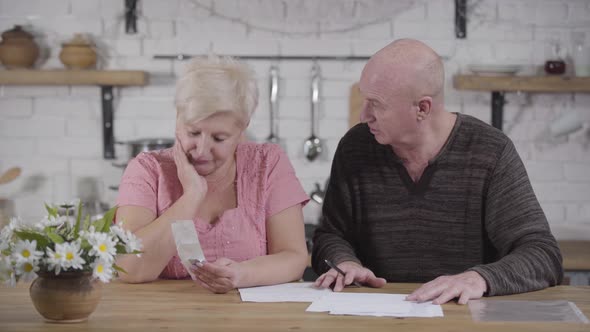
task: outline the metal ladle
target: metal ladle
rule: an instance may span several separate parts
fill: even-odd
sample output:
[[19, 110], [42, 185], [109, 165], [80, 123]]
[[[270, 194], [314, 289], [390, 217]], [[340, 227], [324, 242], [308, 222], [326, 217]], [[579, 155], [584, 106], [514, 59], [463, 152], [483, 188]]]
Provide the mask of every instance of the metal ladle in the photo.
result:
[[311, 91], [311, 136], [304, 142], [303, 151], [306, 158], [310, 161], [315, 160], [321, 153], [323, 149], [321, 139], [316, 136], [316, 127], [319, 99], [319, 85], [320, 75], [319, 66], [315, 62], [312, 68]]
[[269, 87], [270, 105], [269, 103], [270, 111], [270, 133], [266, 140], [266, 141], [277, 144], [280, 142], [280, 138], [277, 135], [277, 123], [275, 118], [276, 114], [278, 98], [278, 83], [279, 85], [278, 68], [275, 66], [271, 66], [270, 71], [270, 83]]

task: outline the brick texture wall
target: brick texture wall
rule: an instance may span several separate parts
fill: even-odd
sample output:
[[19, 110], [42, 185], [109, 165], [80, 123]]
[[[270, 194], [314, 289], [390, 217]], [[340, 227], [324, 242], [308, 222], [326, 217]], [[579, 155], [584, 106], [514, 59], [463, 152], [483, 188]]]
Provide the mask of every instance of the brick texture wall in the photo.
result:
[[[181, 72], [184, 62], [152, 59], [155, 54], [206, 54], [210, 52], [235, 55], [303, 55], [368, 56], [394, 39], [408, 37], [424, 40], [444, 57], [447, 74], [447, 108], [451, 111], [468, 113], [490, 123], [490, 94], [454, 90], [450, 81], [453, 74], [467, 72], [467, 65], [474, 63], [521, 64], [525, 71], [532, 72], [546, 60], [549, 41], [557, 39], [567, 48], [573, 31], [584, 31], [590, 45], [590, 2], [582, 0], [487, 0], [469, 1], [468, 39], [456, 39], [454, 33], [454, 0], [387, 1], [383, 0], [251, 0], [140, 0], [138, 34], [130, 35], [124, 32], [123, 0], [0, 0], [0, 30], [4, 31], [16, 24], [25, 25], [46, 49], [40, 68], [61, 68], [58, 56], [61, 43], [77, 32], [90, 33], [98, 44], [103, 69], [143, 69], [151, 74], [149, 86], [123, 88], [116, 91], [115, 134], [117, 141], [146, 137], [173, 137], [174, 123], [173, 99], [175, 75]], [[31, 220], [43, 214], [41, 201], [59, 202], [78, 196], [99, 199], [112, 204], [117, 194], [108, 187], [118, 183], [122, 171], [102, 159], [100, 94], [99, 87], [60, 86], [52, 87], [26, 86], [0, 86], [0, 171], [18, 165], [25, 171], [18, 180], [0, 187], [0, 201], [6, 209]], [[525, 163], [537, 195], [553, 227], [578, 227], [590, 229], [590, 94], [507, 94], [504, 129], [514, 141]], [[302, 152], [303, 141], [309, 136], [310, 118], [309, 101], [310, 61], [249, 61], [259, 76], [261, 103], [250, 125], [249, 135], [260, 142], [268, 135], [268, 70], [271, 65], [278, 65], [280, 73], [279, 134], [305, 189], [311, 193], [316, 182], [323, 184], [327, 178], [334, 149], [347, 128], [349, 87], [360, 78], [363, 62], [321, 61], [322, 85], [319, 135], [326, 143], [327, 151], [318, 161], [308, 162]], [[560, 116], [571, 111], [581, 111], [586, 122], [584, 129], [566, 138], [550, 141], [541, 138], [545, 127]], [[315, 223], [320, 210], [318, 204], [310, 203], [305, 209], [306, 222]], [[117, 145], [118, 162], [125, 162], [127, 151]]]

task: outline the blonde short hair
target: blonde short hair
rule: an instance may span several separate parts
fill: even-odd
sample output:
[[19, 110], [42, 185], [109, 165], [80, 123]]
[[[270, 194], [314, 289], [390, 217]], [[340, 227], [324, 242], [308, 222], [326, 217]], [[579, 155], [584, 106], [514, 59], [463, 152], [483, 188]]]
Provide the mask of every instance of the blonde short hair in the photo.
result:
[[247, 64], [240, 62], [231, 57], [222, 57], [213, 55], [208, 57], [199, 57], [191, 59], [185, 68], [185, 71], [178, 81], [176, 87], [175, 104], [178, 120], [188, 123], [203, 119], [217, 112], [226, 111], [236, 112], [247, 125], [258, 104], [258, 91], [255, 73]]

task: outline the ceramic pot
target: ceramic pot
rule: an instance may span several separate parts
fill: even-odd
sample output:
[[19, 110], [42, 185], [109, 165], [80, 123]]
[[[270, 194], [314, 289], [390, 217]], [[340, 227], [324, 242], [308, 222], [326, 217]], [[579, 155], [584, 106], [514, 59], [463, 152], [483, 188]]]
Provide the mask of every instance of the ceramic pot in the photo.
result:
[[32, 68], [39, 55], [39, 47], [34, 41], [33, 35], [23, 30], [21, 26], [17, 25], [12, 29], [2, 33], [2, 42], [0, 42], [0, 61], [7, 69]]
[[30, 295], [33, 303], [38, 312], [49, 322], [60, 323], [73, 323], [85, 321], [96, 308], [102, 296], [102, 282], [97, 279], [93, 279], [91, 272], [61, 272], [58, 276], [53, 273], [40, 272], [30, 287]]
[[[130, 146], [130, 155], [129, 159], [136, 157], [139, 153], [144, 152], [169, 148], [174, 145], [175, 140], [170, 138], [145, 138], [131, 141], [123, 142], [116, 142], [117, 144], [126, 145]], [[125, 168], [127, 165], [127, 163], [122, 164], [114, 163], [112, 165], [119, 168]]]
[[87, 69], [95, 66], [97, 61], [97, 55], [92, 43], [80, 34], [76, 34], [74, 38], [70, 41], [62, 44], [62, 49], [59, 56], [62, 63], [69, 69]]

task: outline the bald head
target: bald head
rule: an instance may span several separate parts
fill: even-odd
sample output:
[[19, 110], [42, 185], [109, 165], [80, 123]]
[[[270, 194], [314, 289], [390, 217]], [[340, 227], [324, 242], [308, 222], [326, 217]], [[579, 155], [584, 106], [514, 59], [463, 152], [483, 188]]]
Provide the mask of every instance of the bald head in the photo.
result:
[[372, 56], [367, 64], [363, 73], [364, 79], [382, 86], [386, 90], [395, 90], [409, 95], [413, 98], [419, 98], [423, 96], [430, 96], [435, 101], [442, 103], [443, 95], [444, 73], [444, 66], [439, 56], [428, 46], [420, 41], [409, 39], [401, 39], [393, 42], [382, 49]]

